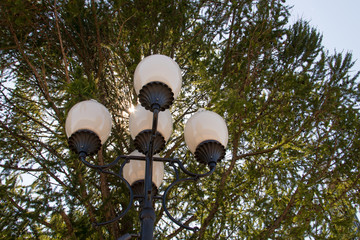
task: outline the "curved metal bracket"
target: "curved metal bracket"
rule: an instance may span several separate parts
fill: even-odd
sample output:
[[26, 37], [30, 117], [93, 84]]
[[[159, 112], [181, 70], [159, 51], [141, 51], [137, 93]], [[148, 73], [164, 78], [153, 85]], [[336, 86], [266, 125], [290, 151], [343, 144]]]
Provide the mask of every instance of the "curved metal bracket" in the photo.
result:
[[[80, 152], [79, 155], [79, 159], [87, 166], [93, 169], [97, 169], [97, 170], [110, 168], [114, 166], [122, 159], [129, 159], [129, 156], [123, 155], [118, 156], [114, 161], [108, 164], [104, 165], [96, 165], [92, 164], [85, 160], [86, 158], [86, 153], [82, 152]], [[126, 160], [124, 164], [122, 164], [121, 168], [122, 170], [123, 165], [127, 164], [126, 163]]]
[[[123, 211], [117, 216], [109, 221], [97, 223], [98, 222], [92, 223], [96, 226], [101, 226], [109, 224], [117, 221], [123, 217], [125, 215], [126, 215], [131, 208], [133, 204], [134, 198], [134, 194], [130, 184], [129, 184], [127, 180], [123, 178], [122, 173], [123, 168], [128, 161], [129, 156], [126, 156], [122, 155], [117, 157], [114, 161], [109, 164], [103, 165], [96, 165], [92, 164], [87, 161], [86, 160], [86, 154], [80, 153], [79, 157], [82, 162], [87, 166], [93, 169], [96, 169], [103, 173], [112, 175], [124, 182], [129, 190], [130, 194], [130, 199], [129, 203], [124, 211]], [[121, 164], [120, 168], [119, 173], [120, 174], [110, 171], [104, 169], [110, 168], [117, 164], [121, 159], [125, 159], [125, 161]]]
[[[166, 205], [166, 198], [171, 189], [177, 184], [186, 181], [192, 181], [196, 182], [197, 181], [202, 177], [203, 177], [207, 176], [211, 174], [215, 171], [215, 167], [212, 167], [209, 172], [203, 174], [199, 174], [193, 173], [187, 170], [181, 162], [177, 159], [169, 159], [166, 161], [169, 161], [175, 172], [176, 180], [171, 184], [167, 187], [162, 197], [162, 205], [165, 212], [168, 217], [175, 223], [179, 226], [186, 229], [194, 231], [198, 231], [200, 229], [197, 227], [191, 227], [182, 223], [174, 218], [170, 213]], [[179, 165], [177, 166], [186, 174], [192, 177], [188, 178], [179, 178], [179, 171], [175, 163]]]
[[[165, 158], [153, 157], [153, 160], [156, 161], [168, 162], [174, 170], [175, 174], [175, 181], [170, 184], [165, 190], [162, 196], [157, 197], [157, 199], [161, 198], [163, 208], [167, 216], [175, 223], [179, 226], [186, 229], [194, 231], [198, 231], [200, 229], [197, 227], [191, 227], [182, 223], [174, 218], [169, 211], [166, 205], [166, 200], [167, 196], [172, 188], [176, 185], [182, 182], [187, 181], [197, 181], [201, 178], [211, 175], [215, 171], [216, 167], [214, 166], [210, 166], [210, 170], [208, 172], [201, 174], [194, 173], [187, 170], [180, 160], [175, 158]], [[114, 161], [108, 164], [104, 165], [97, 165], [89, 163], [86, 159], [86, 153], [82, 152], [79, 155], [80, 160], [87, 166], [93, 169], [95, 169], [103, 173], [112, 175], [124, 182], [129, 190], [130, 194], [130, 201], [125, 210], [118, 215], [114, 218], [108, 221], [99, 223], [94, 223], [95, 226], [101, 226], [112, 223], [119, 220], [121, 218], [129, 211], [133, 203], [134, 199], [134, 194], [131, 186], [126, 179], [124, 179], [122, 175], [123, 169], [125, 165], [130, 159], [139, 160], [145, 160], [145, 156], [133, 156], [121, 155], [117, 157]], [[114, 172], [106, 170], [116, 165], [122, 158], [126, 160], [121, 164], [120, 169], [118, 174]], [[180, 170], [184, 173], [191, 177], [185, 178], [180, 178]]]

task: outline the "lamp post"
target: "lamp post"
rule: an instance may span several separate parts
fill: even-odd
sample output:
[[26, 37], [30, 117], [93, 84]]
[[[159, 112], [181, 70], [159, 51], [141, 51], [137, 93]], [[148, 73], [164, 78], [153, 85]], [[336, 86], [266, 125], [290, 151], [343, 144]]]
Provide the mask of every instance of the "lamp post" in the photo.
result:
[[[170, 190], [177, 184], [184, 181], [193, 181], [211, 174], [215, 171], [216, 164], [224, 158], [228, 137], [228, 131], [225, 121], [216, 113], [202, 109], [197, 112], [187, 121], [184, 132], [185, 142], [197, 161], [208, 166], [210, 171], [202, 174], [193, 173], [187, 170], [179, 159], [173, 158], [161, 158], [155, 155], [163, 150], [166, 142], [171, 135], [173, 123], [169, 109], [173, 102], [179, 94], [181, 86], [181, 71], [176, 62], [164, 55], [152, 55], [143, 59], [136, 68], [134, 76], [134, 85], [140, 104], [130, 116], [129, 123], [130, 132], [136, 149], [132, 154], [118, 156], [114, 161], [106, 165], [95, 165], [86, 161], [86, 157], [97, 153], [101, 146], [107, 139], [110, 134], [112, 122], [109, 111], [102, 105], [94, 100], [83, 101], [73, 106], [69, 112], [66, 121], [66, 133], [68, 137], [69, 146], [72, 151], [79, 155], [79, 158], [86, 166], [117, 177], [125, 183], [130, 193], [130, 200], [126, 209], [115, 218], [109, 221], [95, 224], [100, 226], [117, 221], [129, 211], [135, 199], [140, 201], [141, 209], [139, 216], [141, 223], [140, 239], [145, 240], [153, 239], [154, 222], [156, 217], [153, 202], [157, 199], [161, 199], [164, 210], [168, 217], [178, 225], [187, 229], [194, 230], [198, 229], [183, 224], [175, 219], [169, 212], [166, 206], [166, 197]], [[162, 195], [158, 196], [157, 191], [161, 183], [164, 173], [164, 163], [170, 164], [175, 172], [175, 181], [167, 187]], [[119, 163], [123, 159], [119, 173], [108, 170]], [[186, 178], [178, 177], [180, 171], [190, 176]]]

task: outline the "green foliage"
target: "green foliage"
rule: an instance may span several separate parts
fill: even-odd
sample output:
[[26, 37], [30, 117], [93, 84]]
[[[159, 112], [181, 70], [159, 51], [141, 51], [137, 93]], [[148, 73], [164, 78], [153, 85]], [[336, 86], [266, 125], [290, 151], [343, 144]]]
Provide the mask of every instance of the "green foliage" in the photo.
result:
[[[113, 160], [117, 155], [130, 153], [134, 149], [128, 129], [129, 108], [138, 103], [132, 81], [136, 66], [143, 57], [152, 54], [164, 54], [176, 59], [183, 71], [183, 87], [179, 98], [171, 108], [174, 120], [174, 131], [162, 156], [180, 157], [191, 171], [203, 172], [185, 146], [182, 135], [186, 119], [200, 107], [216, 111], [226, 119], [230, 134], [226, 157], [213, 175], [196, 183], [179, 184], [169, 195], [167, 205], [177, 220], [199, 226], [200, 230], [194, 233], [178, 227], [170, 221], [159, 204], [155, 204], [157, 215], [155, 239], [357, 239], [360, 235], [358, 218], [360, 199], [359, 191], [360, 147], [359, 82], [350, 53], [331, 53], [322, 46], [322, 35], [307, 22], [301, 21], [288, 25], [289, 7], [281, 0], [211, 1], [126, 1], [118, 0], [83, 1], [16, 1], [0, 0], [0, 144], [1, 150], [0, 171], [0, 239], [115, 239], [127, 233], [137, 233], [139, 229], [137, 205], [119, 222], [95, 229], [91, 223], [110, 220], [127, 207], [129, 196], [126, 186], [110, 176], [85, 168], [68, 149], [64, 128], [66, 114], [73, 105], [85, 99], [95, 99], [104, 104], [111, 112], [114, 125], [111, 136], [97, 156], [89, 160], [95, 164], [104, 164]], [[160, 194], [175, 179], [169, 166]]]

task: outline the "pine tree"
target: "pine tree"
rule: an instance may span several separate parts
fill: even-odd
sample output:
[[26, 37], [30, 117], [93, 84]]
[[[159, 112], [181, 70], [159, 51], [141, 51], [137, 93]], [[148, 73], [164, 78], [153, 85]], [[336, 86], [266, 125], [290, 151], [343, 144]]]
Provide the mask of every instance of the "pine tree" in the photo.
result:
[[[110, 220], [126, 207], [129, 198], [126, 186], [110, 176], [85, 168], [69, 150], [64, 128], [67, 113], [72, 106], [81, 100], [96, 99], [110, 110], [114, 124], [111, 137], [91, 161], [98, 164], [108, 163], [118, 155], [130, 153], [134, 148], [128, 129], [129, 108], [138, 102], [133, 87], [134, 70], [143, 57], [153, 54], [165, 54], [178, 62], [183, 71], [183, 87], [179, 98], [171, 108], [176, 128], [162, 155], [166, 157], [179, 157], [191, 171], [202, 171], [184, 144], [182, 132], [187, 118], [201, 106], [214, 111], [226, 118], [230, 134], [226, 157], [212, 176], [195, 183], [182, 183], [170, 193], [167, 205], [178, 221], [199, 226], [199, 231], [194, 233], [183, 229], [170, 221], [159, 204], [154, 205], [158, 213], [154, 239], [354, 239], [359, 236], [356, 213], [359, 209], [359, 151], [360, 141], [359, 90], [358, 73], [354, 71], [351, 53], [331, 53], [323, 47], [321, 34], [307, 23], [301, 20], [292, 25], [288, 25], [289, 7], [281, 0], [211, 1], [122, 1], [118, 0], [30, 1], [2, 0], [0, 4], [1, 95], [0, 140], [1, 144], [0, 177], [0, 239], [114, 239], [127, 233], [137, 233], [139, 229], [138, 213], [135, 206], [121, 221], [99, 228], [92, 227], [92, 222]], [[164, 190], [173, 180], [171, 168], [167, 167], [168, 174], [159, 192]]]

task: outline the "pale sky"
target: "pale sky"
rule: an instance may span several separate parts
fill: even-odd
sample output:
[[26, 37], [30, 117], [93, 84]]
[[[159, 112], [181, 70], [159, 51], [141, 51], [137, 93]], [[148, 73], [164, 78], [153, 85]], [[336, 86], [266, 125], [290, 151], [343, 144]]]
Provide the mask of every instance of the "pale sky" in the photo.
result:
[[336, 48], [336, 52], [352, 52], [354, 60], [358, 59], [353, 69], [359, 71], [360, 69], [360, 0], [288, 0], [285, 2], [289, 5], [294, 6], [291, 12], [291, 23], [298, 19], [302, 18], [310, 22], [310, 25], [316, 27], [323, 35], [323, 44], [332, 54]]

